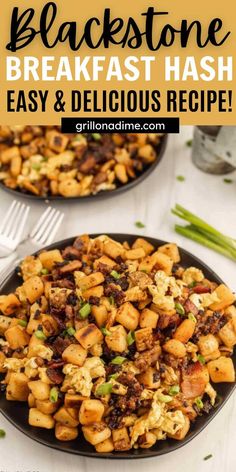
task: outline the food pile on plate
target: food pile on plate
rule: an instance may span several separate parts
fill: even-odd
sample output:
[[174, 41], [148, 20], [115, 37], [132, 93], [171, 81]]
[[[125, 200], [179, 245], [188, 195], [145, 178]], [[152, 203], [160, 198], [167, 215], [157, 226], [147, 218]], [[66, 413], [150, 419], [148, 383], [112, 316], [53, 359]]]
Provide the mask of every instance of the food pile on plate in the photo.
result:
[[95, 133], [91, 134], [62, 134], [59, 127], [53, 126], [0, 126], [0, 179], [6, 187], [41, 197], [55, 196], [70, 197], [83, 197], [96, 194], [102, 191], [113, 190], [132, 181], [142, 174], [158, 157], [157, 148], [163, 135], [157, 134], [122, 134], [118, 133], [106, 134]]
[[84, 235], [77, 238], [72, 245], [64, 248], [43, 251], [37, 256], [26, 257], [18, 270], [23, 280], [13, 293], [0, 296], [0, 371], [3, 377], [1, 389], [8, 401], [29, 402], [29, 424], [34, 427], [54, 430], [58, 441], [80, 440], [82, 436], [100, 453], [152, 447], [156, 442], [168, 438], [183, 440], [197, 417], [208, 414], [217, 402], [217, 383], [235, 381], [235, 372], [231, 357], [236, 340], [236, 320], [235, 295], [223, 284], [219, 285], [207, 279], [198, 267], [182, 267], [178, 247], [174, 244], [165, 244], [157, 248], [141, 237], [131, 245], [126, 242], [122, 244], [105, 235], [94, 238]]

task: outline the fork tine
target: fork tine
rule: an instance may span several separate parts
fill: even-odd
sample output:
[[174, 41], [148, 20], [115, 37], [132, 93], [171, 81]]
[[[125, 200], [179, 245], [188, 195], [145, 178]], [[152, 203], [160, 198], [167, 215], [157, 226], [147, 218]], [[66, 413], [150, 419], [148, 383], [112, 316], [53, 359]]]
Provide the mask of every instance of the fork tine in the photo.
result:
[[23, 203], [19, 208], [18, 212], [17, 213], [13, 224], [11, 228], [11, 230], [9, 234], [9, 238], [14, 239], [17, 237], [18, 237], [18, 231], [19, 225], [24, 214], [26, 207]]
[[41, 216], [38, 222], [37, 223], [33, 228], [30, 234], [30, 237], [35, 237], [36, 233], [39, 231], [42, 226], [42, 225], [47, 218], [52, 209], [52, 207], [48, 207]]
[[49, 236], [45, 242], [45, 244], [49, 245], [50, 244], [52, 243], [57, 232], [64, 218], [64, 213], [60, 214], [60, 212], [58, 212], [59, 214], [59, 218], [56, 223], [55, 223], [50, 235]]
[[20, 202], [17, 202], [17, 203], [14, 208], [13, 212], [12, 212], [4, 229], [3, 230], [2, 234], [3, 234], [8, 237], [15, 226], [15, 222], [19, 211], [21, 206]]
[[34, 239], [38, 242], [42, 240], [44, 235], [47, 230], [47, 229], [54, 217], [55, 212], [56, 214], [56, 209], [51, 208], [50, 210], [51, 211], [47, 213], [47, 217], [46, 218], [41, 225], [40, 229], [36, 232], [35, 233], [33, 237], [32, 235], [32, 239]]
[[7, 222], [13, 211], [15, 206], [17, 203], [17, 202], [15, 199], [10, 206], [0, 226], [0, 234], [2, 231], [2, 229], [5, 229]]
[[44, 245], [46, 244], [51, 235], [51, 231], [52, 232], [55, 225], [57, 225], [57, 221], [60, 215], [60, 212], [58, 211], [56, 211], [50, 221], [46, 229], [40, 238], [40, 243]]
[[24, 208], [22, 208], [20, 213], [19, 214], [18, 223], [15, 233], [13, 237], [19, 241], [21, 241], [20, 240], [22, 236], [26, 221], [27, 221], [28, 216], [30, 208], [29, 206], [25, 206], [24, 204]]

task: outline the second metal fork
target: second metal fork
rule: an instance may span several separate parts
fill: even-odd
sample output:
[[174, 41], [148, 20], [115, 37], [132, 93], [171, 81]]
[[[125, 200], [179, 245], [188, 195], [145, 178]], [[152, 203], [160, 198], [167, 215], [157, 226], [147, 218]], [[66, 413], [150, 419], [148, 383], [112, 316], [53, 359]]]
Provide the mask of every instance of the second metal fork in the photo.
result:
[[18, 246], [16, 251], [14, 254], [14, 259], [10, 261], [0, 274], [1, 279], [0, 286], [1, 287], [4, 281], [12, 271], [12, 265], [17, 266], [26, 255], [29, 255], [45, 246], [50, 245], [53, 241], [56, 234], [61, 224], [64, 217], [64, 213], [50, 207], [49, 206], [45, 212], [42, 215], [37, 223], [33, 228], [28, 237]]

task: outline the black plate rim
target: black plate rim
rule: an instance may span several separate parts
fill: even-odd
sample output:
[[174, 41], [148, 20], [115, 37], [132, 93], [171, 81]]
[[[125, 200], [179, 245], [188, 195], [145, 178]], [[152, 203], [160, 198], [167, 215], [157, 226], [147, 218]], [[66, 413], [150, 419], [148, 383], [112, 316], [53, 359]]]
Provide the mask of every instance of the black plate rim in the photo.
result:
[[[69, 443], [58, 442], [53, 436], [54, 445], [45, 439], [40, 438], [36, 436], [37, 428], [30, 427], [27, 423], [24, 428], [15, 421], [4, 409], [4, 403], [10, 404], [4, 397], [0, 395], [0, 411], [5, 418], [17, 429], [31, 439], [49, 448], [80, 456], [98, 459], [126, 460], [143, 459], [151, 458], [171, 453], [187, 444], [200, 434], [222, 409], [233, 393], [236, 387], [236, 382], [227, 384], [228, 391], [222, 401], [208, 416], [204, 417], [204, 421], [202, 425], [197, 425], [196, 430], [190, 432], [183, 441], [171, 440], [171, 445], [167, 445], [167, 450], [141, 449], [137, 451], [133, 450], [126, 452], [98, 453], [94, 450], [89, 451], [77, 450], [71, 450], [65, 445]], [[131, 241], [141, 236], [157, 247], [168, 242], [155, 238], [141, 235], [125, 233], [95, 233], [88, 235], [93, 238], [105, 234], [110, 237], [122, 241], [129, 240]], [[205, 272], [209, 272], [212, 278], [219, 283], [223, 283], [223, 281], [211, 268], [197, 257], [188, 251], [178, 245], [181, 255], [191, 259], [195, 264]], [[48, 250], [69, 245], [75, 240], [76, 236], [58, 241], [44, 248]], [[1, 285], [0, 294], [4, 291], [4, 287], [9, 283], [13, 282], [17, 276], [14, 269]], [[234, 361], [236, 361], [236, 355], [234, 352]], [[12, 402], [12, 404], [19, 404], [19, 402]], [[33, 254], [37, 254], [38, 251]], [[25, 404], [21, 406], [25, 407]]]
[[46, 197], [38, 196], [32, 194], [24, 193], [19, 190], [12, 189], [4, 185], [4, 183], [0, 181], [0, 188], [14, 196], [19, 197], [36, 202], [77, 202], [81, 203], [99, 200], [103, 200], [123, 193], [134, 188], [137, 185], [144, 181], [156, 168], [161, 162], [165, 152], [167, 146], [168, 138], [168, 134], [164, 134], [160, 142], [156, 147], [158, 151], [158, 156], [156, 160], [141, 173], [138, 177], [131, 181], [112, 190], [102, 191], [96, 194], [87, 196], [70, 197], [56, 196], [51, 195]]

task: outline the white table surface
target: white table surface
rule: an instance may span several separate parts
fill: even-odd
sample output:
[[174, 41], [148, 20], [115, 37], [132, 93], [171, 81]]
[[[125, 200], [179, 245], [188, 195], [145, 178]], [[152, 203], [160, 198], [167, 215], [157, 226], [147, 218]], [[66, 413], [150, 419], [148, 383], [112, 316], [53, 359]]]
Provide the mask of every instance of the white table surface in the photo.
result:
[[[136, 233], [171, 241], [175, 241], [196, 255], [210, 265], [232, 289], [236, 289], [236, 264], [174, 233], [173, 229], [174, 219], [170, 213], [170, 208], [177, 202], [201, 216], [226, 233], [236, 236], [236, 171], [229, 176], [235, 181], [228, 185], [222, 181], [224, 176], [216, 176], [205, 174], [194, 167], [191, 161], [191, 148], [186, 146], [186, 141], [192, 137], [192, 127], [183, 127], [180, 135], [170, 135], [167, 150], [164, 159], [151, 176], [139, 186], [129, 192], [107, 200], [82, 204], [68, 203], [55, 205], [66, 213], [65, 221], [57, 237], [60, 239], [87, 232], [113, 232]], [[235, 440], [236, 436], [236, 396], [234, 395], [210, 425], [196, 438], [182, 449], [157, 458], [134, 461], [110, 461], [82, 458], [52, 450], [29, 439], [19, 432], [0, 415], [0, 427], [6, 431], [6, 437], [0, 440], [0, 472], [32, 471], [45, 472], [85, 471], [94, 472], [103, 472], [104, 467], [112, 467], [112, 472], [145, 472], [163, 471], [186, 472], [236, 472]], [[0, 219], [13, 199], [10, 195], [1, 190], [0, 195]], [[31, 204], [31, 213], [30, 224], [37, 220], [43, 209], [43, 204]], [[144, 229], [137, 229], [134, 224], [138, 219], [147, 225]], [[176, 180], [177, 175], [184, 175], [187, 179], [182, 183]], [[212, 458], [206, 461], [202, 459], [209, 454], [213, 454]]]

